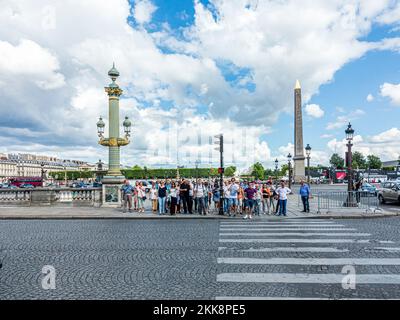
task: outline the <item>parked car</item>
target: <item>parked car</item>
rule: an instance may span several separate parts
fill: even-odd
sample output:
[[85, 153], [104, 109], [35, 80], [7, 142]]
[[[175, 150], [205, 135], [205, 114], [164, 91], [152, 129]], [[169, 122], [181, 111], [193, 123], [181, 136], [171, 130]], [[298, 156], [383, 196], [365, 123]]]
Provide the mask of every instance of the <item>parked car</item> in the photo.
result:
[[368, 193], [368, 195], [377, 196], [378, 192], [377, 187], [373, 185], [368, 183], [364, 183], [361, 187], [361, 189], [360, 191]]
[[3, 184], [2, 187], [4, 189], [15, 189], [18, 187], [8, 184]]
[[378, 196], [379, 202], [383, 204], [387, 201], [396, 201], [400, 203], [400, 182], [386, 181], [388, 182], [384, 182], [378, 192]]
[[35, 187], [31, 184], [22, 184], [21, 183], [20, 188], [30, 189], [32, 189]]

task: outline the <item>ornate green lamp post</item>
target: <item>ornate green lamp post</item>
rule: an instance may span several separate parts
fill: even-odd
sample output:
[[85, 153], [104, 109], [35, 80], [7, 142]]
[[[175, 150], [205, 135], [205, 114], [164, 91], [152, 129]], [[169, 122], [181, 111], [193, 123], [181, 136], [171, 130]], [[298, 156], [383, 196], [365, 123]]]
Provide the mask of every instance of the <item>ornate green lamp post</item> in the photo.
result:
[[105, 91], [108, 95], [109, 99], [109, 138], [104, 138], [105, 124], [101, 116], [97, 124], [98, 133], [99, 139], [99, 144], [109, 148], [109, 166], [107, 174], [103, 179], [103, 204], [117, 206], [121, 203], [121, 199], [119, 191], [119, 187], [123, 182], [125, 178], [122, 174], [120, 168], [120, 147], [128, 145], [130, 142], [129, 140], [131, 128], [131, 122], [126, 116], [123, 125], [125, 133], [125, 137], [120, 137], [119, 103], [121, 94], [122, 96], [123, 91], [115, 82], [120, 74], [113, 64], [112, 69], [107, 73], [113, 82], [107, 87], [105, 87]]

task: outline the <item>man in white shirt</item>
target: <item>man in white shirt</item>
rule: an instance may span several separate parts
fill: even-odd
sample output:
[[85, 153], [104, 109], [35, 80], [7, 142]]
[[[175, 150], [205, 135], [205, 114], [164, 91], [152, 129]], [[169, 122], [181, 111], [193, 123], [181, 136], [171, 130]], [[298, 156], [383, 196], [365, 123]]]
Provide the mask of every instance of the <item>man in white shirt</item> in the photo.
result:
[[205, 195], [207, 191], [203, 183], [199, 178], [194, 189], [194, 197], [196, 198], [197, 204], [197, 209], [199, 214], [202, 215], [206, 215], [205, 196]]
[[279, 214], [277, 214], [278, 216], [283, 215], [283, 216], [287, 216], [286, 212], [287, 202], [287, 195], [291, 193], [292, 191], [288, 188], [285, 186], [285, 182], [283, 181], [281, 181], [281, 183], [279, 187], [277, 188], [275, 192], [276, 192], [279, 198], [278, 197], [279, 205]]
[[236, 213], [238, 202], [238, 196], [239, 186], [236, 181], [235, 178], [232, 178], [230, 183], [227, 188], [227, 194], [229, 201], [228, 205], [229, 209], [228, 208], [229, 216], [234, 215], [236, 215]]

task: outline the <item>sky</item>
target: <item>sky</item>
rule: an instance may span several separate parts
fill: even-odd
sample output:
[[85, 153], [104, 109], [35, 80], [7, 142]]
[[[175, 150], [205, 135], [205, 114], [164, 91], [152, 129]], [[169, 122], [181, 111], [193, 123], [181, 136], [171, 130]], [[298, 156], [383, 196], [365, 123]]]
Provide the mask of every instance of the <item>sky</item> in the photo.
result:
[[194, 166], [196, 162], [203, 167], [216, 166], [219, 158], [211, 137], [223, 132], [225, 140], [225, 163], [246, 169], [258, 160], [267, 167], [273, 167], [276, 157], [283, 165], [289, 152], [293, 153], [294, 130], [293, 117], [293, 92], [296, 80], [300, 80], [303, 96], [304, 143], [312, 146], [311, 165], [327, 165], [333, 152], [345, 155], [344, 131], [350, 120], [355, 131], [354, 149], [363, 153], [377, 155], [383, 160], [396, 160], [400, 155], [400, 5], [399, 0], [173, 0], [35, 0], [0, 0], [0, 138], [0, 153], [34, 153], [96, 162], [101, 159], [107, 162], [107, 149], [98, 144], [96, 121], [101, 114], [107, 123], [108, 103], [104, 87], [110, 83], [107, 73], [114, 62], [121, 75], [117, 82], [124, 91], [120, 104], [120, 117], [129, 116], [133, 123], [131, 145], [122, 148], [122, 165], [155, 167]]

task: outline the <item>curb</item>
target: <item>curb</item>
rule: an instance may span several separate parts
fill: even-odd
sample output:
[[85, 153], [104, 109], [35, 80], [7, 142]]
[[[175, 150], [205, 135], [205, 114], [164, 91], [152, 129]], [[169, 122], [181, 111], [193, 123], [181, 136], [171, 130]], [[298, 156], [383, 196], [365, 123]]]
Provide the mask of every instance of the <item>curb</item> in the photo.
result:
[[[150, 216], [141, 216], [137, 217], [123, 216], [55, 216], [57, 215], [49, 216], [31, 216], [20, 215], [16, 216], [0, 216], [0, 221], [3, 220], [218, 220], [241, 221], [244, 219], [240, 218], [234, 218], [226, 216]], [[400, 216], [400, 213], [393, 213], [375, 214], [352, 215], [340, 215], [332, 216], [320, 214], [321, 215], [314, 215], [298, 217], [274, 218], [270, 217], [262, 219], [256, 219], [256, 221], [281, 221], [291, 219], [331, 219], [369, 219], [393, 217]]]
[[116, 217], [108, 216], [94, 216], [96, 217], [90, 216], [26, 216], [21, 215], [17, 216], [0, 216], [0, 221], [3, 220], [224, 220], [230, 218], [225, 216], [217, 217], [202, 217], [198, 216], [188, 217], [173, 217], [169, 216], [161, 217], [151, 217], [142, 216], [144, 217], [114, 216]]

